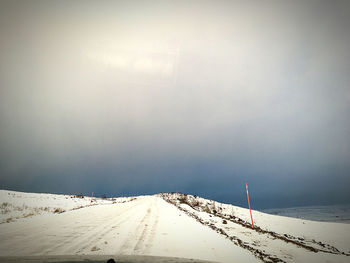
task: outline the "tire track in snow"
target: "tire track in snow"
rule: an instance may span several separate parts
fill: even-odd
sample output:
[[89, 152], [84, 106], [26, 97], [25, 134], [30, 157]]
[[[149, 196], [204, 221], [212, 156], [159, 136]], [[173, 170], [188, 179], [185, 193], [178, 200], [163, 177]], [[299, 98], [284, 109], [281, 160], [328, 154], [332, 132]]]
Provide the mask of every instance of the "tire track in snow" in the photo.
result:
[[137, 226], [134, 230], [130, 230], [128, 234], [127, 233], [127, 238], [126, 240], [123, 244], [120, 249], [120, 254], [124, 254], [129, 250], [134, 250], [135, 252], [135, 240], [137, 240], [136, 243], [140, 240], [140, 236], [142, 236], [142, 233], [146, 232], [148, 227], [148, 224], [150, 220], [150, 216], [152, 209], [153, 203], [151, 203], [147, 209], [145, 214], [142, 217], [142, 218]]
[[[51, 251], [62, 246], [77, 238], [79, 238], [85, 234], [80, 231], [76, 231], [77, 220], [75, 219], [76, 213], [80, 214], [85, 212], [91, 209], [99, 209], [99, 206], [91, 206], [89, 207], [78, 210], [80, 211], [75, 210], [56, 215], [52, 215], [46, 218], [45, 224], [37, 224], [33, 227], [32, 225], [28, 226], [29, 225], [20, 226], [17, 230], [13, 231], [10, 239], [7, 233], [4, 235], [0, 235], [1, 239], [7, 240], [5, 245], [4, 243], [4, 248], [8, 247], [13, 251], [13, 255], [17, 255], [22, 254], [25, 252], [31, 255], [40, 254], [54, 253], [57, 254], [57, 251]], [[20, 248], [16, 249], [18, 243], [32, 243], [34, 239], [36, 243], [41, 241], [45, 248], [38, 251], [30, 250], [26, 251]], [[53, 223], [57, 225], [57, 227], [63, 229], [57, 234], [57, 228], [52, 232], [52, 220], [54, 220]], [[99, 217], [97, 220], [103, 223], [106, 219], [103, 217]], [[52, 243], [50, 244], [46, 237], [50, 236], [55, 237], [49, 241]], [[62, 242], [56, 243], [58, 238], [65, 239]], [[127, 203], [133, 207], [138, 203]], [[27, 232], [31, 234], [25, 236], [22, 234]], [[33, 218], [32, 220], [40, 220], [40, 218]], [[67, 218], [68, 216], [69, 220], [63, 220], [63, 218]], [[122, 209], [131, 209], [126, 207]], [[87, 231], [91, 230], [87, 227]], [[65, 229], [68, 229], [68, 231], [63, 230]], [[21, 235], [16, 234], [19, 232]], [[112, 207], [115, 205], [109, 205]], [[65, 225], [62, 225], [64, 221]], [[92, 228], [93, 226], [89, 227]]]
[[150, 253], [155, 235], [157, 227], [159, 215], [158, 200], [154, 198], [149, 206], [145, 208], [144, 213], [140, 218], [139, 222], [135, 228], [130, 230], [127, 234], [127, 238], [124, 242], [120, 249], [117, 253], [126, 254], [142, 254], [144, 255]]
[[148, 240], [149, 241], [145, 243], [146, 245], [146, 247], [144, 253], [147, 254], [149, 253], [152, 247], [156, 232], [159, 219], [159, 209], [158, 204], [159, 200], [157, 198], [156, 201], [156, 209], [155, 213], [156, 217], [153, 223], [152, 227], [150, 231], [150, 236]]
[[[67, 254], [65, 253], [75, 254], [80, 252], [86, 248], [93, 243], [95, 243], [107, 233], [111, 230], [114, 225], [119, 225], [128, 220], [135, 211], [135, 208], [141, 204], [135, 202], [131, 207], [127, 207], [117, 215], [113, 216], [113, 213], [105, 215], [99, 218], [96, 226], [92, 226], [88, 227], [87, 233], [81, 232], [77, 232], [77, 234], [65, 239], [61, 242], [52, 247], [49, 248], [42, 253], [45, 254], [49, 254], [53, 253], [57, 254], [57, 250], [62, 254]], [[101, 221], [105, 222], [100, 225], [97, 224]]]
[[[144, 254], [147, 254], [150, 250], [152, 246], [157, 226], [159, 217], [158, 202], [157, 198], [153, 204], [152, 203], [153, 208], [151, 211], [151, 215], [149, 215], [149, 218], [147, 226], [145, 224], [145, 227], [140, 236], [134, 248], [134, 251], [139, 251]], [[151, 227], [149, 230], [149, 226], [151, 223], [151, 219], [153, 219], [153, 222]]]
[[[89, 235], [85, 236], [83, 240], [78, 239], [80, 240], [79, 241], [75, 246], [71, 247], [67, 250], [62, 251], [64, 254], [75, 253], [73, 254], [78, 254], [82, 252], [86, 249], [96, 244], [106, 235], [114, 231], [117, 231], [113, 228], [117, 227], [130, 220], [130, 219], [135, 213], [136, 212], [135, 207], [137, 207], [138, 206], [133, 206], [123, 213], [118, 215], [118, 221], [114, 218], [112, 219], [100, 229], [101, 227], [92, 231]], [[122, 216], [121, 218], [119, 217]]]

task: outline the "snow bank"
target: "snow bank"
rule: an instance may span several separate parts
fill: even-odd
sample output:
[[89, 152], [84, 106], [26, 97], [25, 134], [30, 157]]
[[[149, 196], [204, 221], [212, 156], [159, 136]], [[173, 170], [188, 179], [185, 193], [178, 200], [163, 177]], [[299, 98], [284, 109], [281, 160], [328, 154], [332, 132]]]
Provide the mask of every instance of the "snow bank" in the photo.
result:
[[183, 194], [159, 194], [163, 199], [174, 205], [194, 218], [199, 222], [211, 228], [229, 239], [237, 245], [250, 251], [265, 262], [348, 262], [350, 255], [350, 225], [348, 224], [318, 222], [271, 215], [252, 210], [255, 228], [252, 228], [249, 210], [247, 209], [227, 204], [220, 203], [195, 196]]

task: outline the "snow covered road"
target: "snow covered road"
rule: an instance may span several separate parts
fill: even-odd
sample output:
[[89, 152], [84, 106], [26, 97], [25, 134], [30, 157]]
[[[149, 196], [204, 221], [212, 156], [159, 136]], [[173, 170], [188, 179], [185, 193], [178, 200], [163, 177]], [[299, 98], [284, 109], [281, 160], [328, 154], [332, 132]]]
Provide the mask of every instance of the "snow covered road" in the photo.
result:
[[143, 196], [133, 201], [120, 204], [114, 204], [93, 206], [67, 212], [60, 214], [46, 215], [30, 218], [21, 219], [16, 222], [0, 224], [0, 252], [1, 256], [40, 255], [72, 255], [82, 254], [137, 255], [145, 255], [168, 256], [199, 259], [223, 262], [261, 262], [249, 252], [235, 245], [229, 240], [207, 227], [198, 223], [197, 221], [175, 207], [156, 196]]

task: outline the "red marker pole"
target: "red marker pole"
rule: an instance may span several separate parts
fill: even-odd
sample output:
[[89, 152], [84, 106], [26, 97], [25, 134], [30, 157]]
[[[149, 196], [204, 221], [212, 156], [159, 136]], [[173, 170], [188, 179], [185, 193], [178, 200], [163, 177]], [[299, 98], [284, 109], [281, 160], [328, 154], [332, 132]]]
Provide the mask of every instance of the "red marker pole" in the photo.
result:
[[93, 193], [92, 191], [91, 202], [90, 203], [94, 202], [93, 201]]
[[249, 194], [248, 189], [248, 185], [246, 182], [246, 186], [247, 196], [248, 202], [250, 214], [251, 219], [252, 223], [252, 227], [254, 230], [254, 225], [252, 215], [250, 203]]

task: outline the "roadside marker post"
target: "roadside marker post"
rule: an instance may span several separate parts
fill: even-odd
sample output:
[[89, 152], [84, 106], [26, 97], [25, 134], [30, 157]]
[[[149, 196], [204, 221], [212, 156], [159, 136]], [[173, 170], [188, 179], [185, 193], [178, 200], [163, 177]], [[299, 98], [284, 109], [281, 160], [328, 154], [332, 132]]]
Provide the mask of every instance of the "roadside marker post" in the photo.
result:
[[90, 203], [94, 202], [93, 201], [93, 196], [94, 192], [92, 192], [91, 201]]
[[248, 202], [250, 214], [252, 224], [252, 228], [254, 229], [254, 225], [252, 215], [251, 209], [249, 196], [248, 187], [248, 183], [246, 183], [246, 189]]

